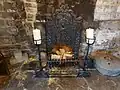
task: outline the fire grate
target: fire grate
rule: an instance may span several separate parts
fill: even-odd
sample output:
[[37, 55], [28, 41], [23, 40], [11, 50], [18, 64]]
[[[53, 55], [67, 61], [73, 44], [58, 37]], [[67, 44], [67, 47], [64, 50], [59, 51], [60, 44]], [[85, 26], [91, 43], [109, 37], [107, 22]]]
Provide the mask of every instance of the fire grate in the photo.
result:
[[79, 72], [75, 71], [71, 70], [73, 71], [68, 70], [70, 71], [64, 70], [52, 71], [53, 70], [49, 71], [50, 75], [50, 77], [77, 77], [77, 73]]

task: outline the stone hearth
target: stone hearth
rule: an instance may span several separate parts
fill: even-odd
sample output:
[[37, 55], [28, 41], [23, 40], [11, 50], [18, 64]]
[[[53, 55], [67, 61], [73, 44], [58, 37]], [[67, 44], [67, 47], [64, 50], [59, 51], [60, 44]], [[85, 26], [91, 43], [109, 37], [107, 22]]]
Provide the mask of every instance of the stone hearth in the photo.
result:
[[[107, 90], [119, 90], [120, 82], [120, 78], [118, 77], [110, 77], [104, 76], [100, 74], [99, 73], [98, 71], [94, 70], [95, 71], [90, 71], [92, 74], [92, 76], [88, 78], [48, 78], [50, 79], [46, 78], [42, 79], [43, 78], [39, 79], [41, 78], [36, 78], [34, 77], [34, 73], [32, 70], [31, 72], [27, 70], [22, 70], [21, 72], [13, 78], [9, 82], [4, 88], [4, 90], [18, 90], [16, 89], [21, 90], [57, 90], [55, 89], [60, 90], [74, 90], [72, 89], [77, 90], [102, 90], [100, 89]], [[19, 75], [20, 74], [20, 77]]]

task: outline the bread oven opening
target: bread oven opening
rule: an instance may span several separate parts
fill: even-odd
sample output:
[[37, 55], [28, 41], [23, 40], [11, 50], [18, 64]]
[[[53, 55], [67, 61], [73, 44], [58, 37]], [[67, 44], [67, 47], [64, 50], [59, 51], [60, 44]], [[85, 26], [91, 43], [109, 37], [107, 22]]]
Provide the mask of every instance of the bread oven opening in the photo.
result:
[[53, 46], [52, 53], [54, 54], [51, 54], [51, 59], [57, 59], [61, 60], [72, 59], [73, 57], [73, 51], [72, 47], [68, 46], [70, 45], [61, 44], [57, 44]]

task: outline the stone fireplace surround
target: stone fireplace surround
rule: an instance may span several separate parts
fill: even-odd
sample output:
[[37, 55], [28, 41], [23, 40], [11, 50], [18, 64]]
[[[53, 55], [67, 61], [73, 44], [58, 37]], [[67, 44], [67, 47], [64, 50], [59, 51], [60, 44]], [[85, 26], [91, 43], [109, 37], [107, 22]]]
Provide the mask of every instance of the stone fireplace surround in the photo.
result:
[[[77, 73], [75, 69], [80, 69], [80, 67], [81, 67], [79, 63], [80, 59], [82, 60], [83, 58], [84, 57], [80, 58], [79, 55], [80, 45], [82, 36], [81, 35], [83, 28], [82, 24], [83, 24], [81, 16], [77, 17], [74, 13], [68, 6], [69, 5], [63, 4], [59, 7], [61, 8], [56, 9], [56, 11], [51, 15], [53, 16], [47, 16], [45, 17], [46, 21], [44, 24], [45, 26], [46, 45], [47, 60], [49, 69], [51, 69], [50, 75], [51, 73], [53, 74], [54, 69], [58, 72], [61, 72], [58, 74], [62, 75], [62, 73], [65, 73], [65, 75], [69, 73], [69, 74], [72, 73], [72, 74], [75, 73], [76, 75], [74, 76], [76, 76], [78, 72]], [[73, 56], [73, 58], [69, 60], [51, 59], [51, 56], [53, 52], [52, 51], [54, 46], [58, 44], [58, 45], [62, 45], [62, 44], [72, 48]], [[68, 67], [67, 66], [69, 62], [69, 64], [70, 66], [72, 65], [73, 67]], [[64, 68], [60, 68], [59, 66], [64, 66]], [[59, 67], [57, 68], [53, 68], [55, 67]], [[66, 62], [67, 64], [65, 64]], [[69, 72], [66, 72], [67, 71]]]

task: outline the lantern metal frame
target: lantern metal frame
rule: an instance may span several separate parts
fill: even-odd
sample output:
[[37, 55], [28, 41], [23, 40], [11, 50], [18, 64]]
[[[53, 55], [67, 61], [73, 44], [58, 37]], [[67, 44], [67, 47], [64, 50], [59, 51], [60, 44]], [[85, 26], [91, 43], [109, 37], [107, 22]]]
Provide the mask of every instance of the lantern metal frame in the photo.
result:
[[[91, 75], [90, 72], [87, 71], [87, 69], [89, 66], [89, 64], [93, 64], [94, 63], [90, 61], [89, 56], [90, 47], [94, 44], [96, 39], [95, 34], [93, 39], [89, 38], [85, 38], [87, 39], [85, 40], [89, 42], [86, 42], [87, 46], [86, 49], [87, 47], [86, 51], [87, 51], [84, 56], [84, 64], [83, 71], [83, 75], [90, 76]], [[93, 40], [92, 44], [91, 42], [90, 44], [90, 40]], [[92, 65], [93, 67], [91, 68], [94, 68], [94, 65]]]
[[[41, 59], [40, 46], [42, 44], [37, 43], [37, 42], [42, 40], [43, 39], [34, 40], [34, 33], [33, 36], [33, 42], [37, 47], [38, 52], [38, 56], [40, 68], [42, 67], [41, 63]], [[39, 29], [38, 28], [38, 30], [39, 30]]]

